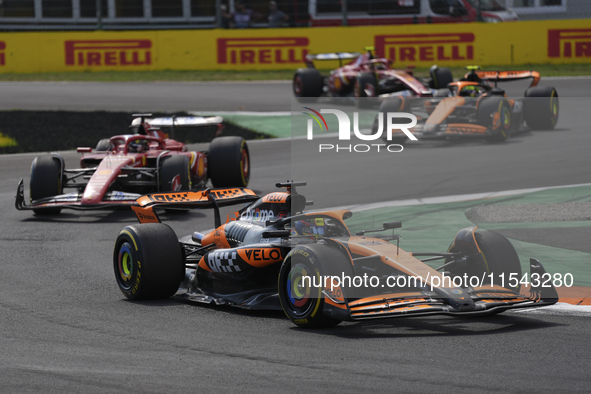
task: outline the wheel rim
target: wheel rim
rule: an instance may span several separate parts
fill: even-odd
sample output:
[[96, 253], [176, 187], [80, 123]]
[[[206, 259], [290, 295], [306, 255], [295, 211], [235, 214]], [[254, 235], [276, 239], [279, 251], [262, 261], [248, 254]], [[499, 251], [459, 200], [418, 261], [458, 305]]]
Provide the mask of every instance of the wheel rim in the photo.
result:
[[302, 82], [300, 77], [298, 76], [296, 76], [294, 80], [293, 87], [295, 95], [299, 97], [301, 96], [302, 88]]
[[552, 120], [554, 126], [556, 123], [557, 117], [558, 119], [559, 107], [557, 98], [553, 93], [551, 100], [551, 108]]
[[249, 155], [247, 149], [243, 146], [241, 158], [242, 176], [245, 186], [249, 179], [249, 170], [250, 172], [249, 163]]
[[137, 273], [136, 261], [133, 251], [132, 246], [128, 242], [124, 242], [119, 248], [118, 261], [118, 272], [119, 274], [117, 278], [119, 284], [123, 289], [128, 290], [132, 287], [136, 277]]
[[501, 124], [506, 132], [509, 130], [511, 125], [511, 114], [509, 108], [505, 107], [504, 105], [501, 111]]
[[[304, 264], [299, 263], [292, 266], [286, 279], [286, 288], [287, 292], [286, 297], [287, 305], [293, 315], [300, 316], [306, 315], [315, 305], [315, 299], [313, 296], [313, 290], [312, 283], [313, 277], [316, 277], [316, 281], [319, 281], [318, 273], [311, 270]], [[303, 280], [305, 276], [307, 280]]]

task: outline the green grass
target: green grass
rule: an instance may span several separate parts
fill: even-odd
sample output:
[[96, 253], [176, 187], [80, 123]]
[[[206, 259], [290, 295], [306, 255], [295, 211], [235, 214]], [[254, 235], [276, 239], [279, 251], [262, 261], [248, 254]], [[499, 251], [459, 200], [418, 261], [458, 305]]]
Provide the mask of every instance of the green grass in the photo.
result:
[[[267, 80], [292, 80], [295, 69], [287, 70], [253, 71], [174, 71], [170, 70], [160, 71], [148, 71], [126, 72], [111, 71], [107, 72], [74, 72], [62, 73], [0, 74], [0, 81], [84, 81], [117, 82], [131, 81], [136, 82], [161, 81], [244, 81]], [[535, 70], [541, 73], [542, 77], [557, 76], [591, 76], [591, 68], [589, 64], [554, 65], [550, 64], [530, 64], [518, 66], [488, 66], [483, 68], [487, 70]], [[467, 71], [461, 67], [451, 67], [454, 76], [459, 77]], [[416, 68], [414, 72], [418, 75], [424, 75], [428, 74], [428, 68]], [[330, 70], [320, 70], [325, 74]]]

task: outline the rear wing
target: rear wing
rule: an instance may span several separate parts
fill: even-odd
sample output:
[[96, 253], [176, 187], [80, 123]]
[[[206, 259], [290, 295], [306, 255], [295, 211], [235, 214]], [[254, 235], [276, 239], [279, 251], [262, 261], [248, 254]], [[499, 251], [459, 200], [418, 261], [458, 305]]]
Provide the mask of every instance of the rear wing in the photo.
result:
[[221, 225], [219, 209], [220, 207], [256, 201], [260, 198], [252, 190], [244, 188], [223, 188], [219, 189], [208, 189], [196, 192], [194, 191], [159, 193], [155, 193], [143, 196], [137, 199], [138, 206], [132, 206], [140, 223], [159, 223], [160, 219], [154, 210], [155, 207], [179, 209], [185, 209], [200, 208], [202, 209], [213, 208], [215, 212], [215, 222], [216, 228]]
[[168, 117], [161, 117], [151, 118], [152, 114], [132, 114], [134, 118], [131, 123], [130, 128], [139, 127], [147, 128], [145, 131], [157, 130], [163, 127], [172, 128], [170, 133], [174, 139], [174, 131], [176, 127], [195, 127], [217, 125], [217, 130], [214, 136], [214, 138], [219, 136], [222, 132], [224, 127], [222, 123], [224, 118], [220, 116], [177, 116], [173, 115]]
[[149, 118], [144, 120], [150, 125], [156, 127], [169, 127], [198, 126], [202, 126], [216, 124], [223, 122], [223, 117], [219, 116], [214, 116], [208, 117], [196, 116], [178, 117], [170, 116], [172, 117]]
[[362, 54], [355, 52], [336, 52], [334, 53], [330, 53], [310, 54], [306, 55], [306, 63], [309, 67], [313, 67], [313, 61], [320, 60], [318, 61], [335, 60], [339, 60], [339, 66], [342, 66], [342, 60], [351, 60], [357, 58]]
[[[473, 71], [480, 79], [484, 79], [493, 82], [505, 82], [522, 80], [527, 79], [533, 79], [529, 87], [535, 87], [539, 82], [541, 78], [539, 72], [535, 71], [524, 70], [520, 71]], [[466, 74], [464, 78], [468, 79], [471, 72]]]

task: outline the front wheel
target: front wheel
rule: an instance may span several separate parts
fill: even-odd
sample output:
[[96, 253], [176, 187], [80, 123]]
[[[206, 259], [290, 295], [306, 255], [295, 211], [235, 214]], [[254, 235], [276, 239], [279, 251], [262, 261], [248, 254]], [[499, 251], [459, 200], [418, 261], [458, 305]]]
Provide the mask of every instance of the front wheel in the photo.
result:
[[339, 271], [347, 275], [352, 276], [348, 263], [343, 257], [341, 252], [325, 244], [313, 244], [294, 248], [288, 255], [281, 265], [278, 282], [278, 290], [280, 302], [284, 312], [293, 323], [302, 328], [328, 328], [339, 324], [340, 320], [327, 316], [323, 314], [325, 300], [322, 290], [323, 275], [329, 276], [338, 275]]
[[512, 126], [512, 113], [511, 106], [505, 97], [484, 97], [478, 105], [477, 110], [477, 120], [479, 124], [488, 128], [488, 134], [484, 137], [487, 142], [503, 142], [510, 138]]
[[[518, 292], [521, 285], [510, 278], [516, 278], [520, 281], [522, 277], [522, 271], [520, 262], [516, 250], [508, 239], [499, 233], [492, 231], [481, 231], [472, 233], [471, 229], [463, 229], [468, 231], [460, 231], [464, 240], [456, 238], [450, 249], [451, 252], [460, 252], [473, 256], [465, 266], [461, 268], [454, 268], [453, 263], [450, 267], [450, 274], [453, 276], [462, 276], [466, 274], [470, 277], [484, 278], [486, 280], [490, 280], [489, 284], [495, 284]], [[475, 241], [475, 248], [467, 247], [461, 245], [469, 245]], [[474, 257], [477, 252], [479, 257]], [[517, 286], [510, 286], [515, 283]]]
[[208, 158], [208, 174], [214, 187], [247, 187], [250, 177], [250, 159], [248, 146], [242, 137], [232, 136], [230, 137], [219, 137], [214, 139], [210, 146]]
[[175, 233], [168, 225], [157, 223], [134, 225], [125, 227], [119, 234], [116, 241], [113, 257], [113, 265], [117, 284], [124, 295], [131, 300], [162, 299], [168, 298], [175, 294], [179, 287], [185, 271], [181, 248]]
[[[31, 168], [30, 189], [30, 194], [31, 202], [44, 198], [51, 197], [62, 194], [63, 188], [62, 169], [60, 160], [52, 155], [47, 155], [37, 157], [33, 160]], [[61, 212], [61, 208], [53, 208], [49, 209], [33, 209], [35, 214], [57, 214]]]
[[434, 89], [447, 89], [448, 84], [453, 82], [453, 76], [449, 68], [441, 67], [435, 65], [430, 68], [430, 74], [431, 80], [430, 87]]
[[160, 171], [160, 191], [165, 192], [187, 191], [191, 189], [190, 166], [189, 157], [182, 155], [171, 155], [173, 156], [164, 157], [163, 160]]

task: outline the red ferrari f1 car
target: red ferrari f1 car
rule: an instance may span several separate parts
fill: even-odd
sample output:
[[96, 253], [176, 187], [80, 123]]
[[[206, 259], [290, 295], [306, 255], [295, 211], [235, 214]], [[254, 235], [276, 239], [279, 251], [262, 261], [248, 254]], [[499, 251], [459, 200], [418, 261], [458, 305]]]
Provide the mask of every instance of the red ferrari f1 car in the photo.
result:
[[[448, 251], [440, 253], [410, 253], [399, 248], [399, 235], [365, 235], [402, 227], [400, 222], [385, 223], [382, 230], [367, 230], [352, 234], [344, 221], [353, 214], [346, 210], [305, 212], [306, 198], [295, 190], [305, 182], [285, 182], [276, 186], [287, 189], [258, 197], [250, 190], [242, 188], [213, 189], [198, 192], [158, 193], [141, 197], [133, 208], [141, 224], [124, 227], [117, 238], [112, 259], [117, 285], [126, 297], [134, 300], [167, 298], [174, 295], [194, 302], [225, 304], [247, 309], [281, 309], [299, 327], [329, 327], [344, 321], [442, 314], [456, 316], [492, 314], [515, 308], [538, 307], [557, 303], [558, 295], [542, 265], [535, 259], [530, 260], [531, 287], [529, 295], [520, 294], [520, 284], [523, 279], [519, 258], [510, 242], [500, 234], [471, 227], [459, 230]], [[205, 233], [197, 232], [180, 240], [169, 226], [161, 223], [154, 208], [211, 208], [215, 214], [215, 229]], [[221, 224], [220, 207], [244, 203], [248, 204], [234, 214], [235, 218]], [[438, 269], [425, 264], [436, 260], [443, 261]]]
[[[94, 153], [91, 148], [77, 148], [82, 153], [80, 168], [66, 169], [63, 157], [56, 153], [36, 157], [32, 163], [30, 182], [30, 204], [25, 203], [23, 178], [19, 182], [15, 204], [17, 209], [32, 209], [36, 214], [59, 213], [63, 208], [80, 209], [95, 209], [133, 205], [142, 194], [161, 191], [185, 191], [205, 188], [209, 178], [215, 187], [247, 186], [250, 176], [250, 164], [248, 146], [242, 137], [218, 137], [223, 130], [222, 117], [182, 117], [148, 118], [151, 114], [138, 114], [130, 126], [130, 134], [118, 135], [99, 141]], [[169, 127], [169, 133], [174, 134], [174, 128], [186, 126], [209, 126], [218, 127], [208, 151], [189, 151], [186, 145], [171, 138], [160, 128]], [[64, 193], [64, 189], [73, 189], [73, 192]]]
[[[559, 112], [558, 92], [552, 87], [543, 87], [537, 86], [540, 80], [540, 74], [535, 71], [479, 71], [479, 66], [468, 66], [469, 71], [460, 81], [448, 83], [447, 98], [418, 98], [412, 95], [394, 94], [384, 99], [374, 122], [373, 131], [379, 130], [380, 124], [385, 124], [384, 114], [395, 112], [410, 112], [415, 115], [419, 121], [418, 125], [410, 130], [418, 139], [443, 139], [482, 138], [491, 142], [503, 142], [514, 133], [532, 130], [544, 130], [553, 129], [558, 122]], [[531, 84], [526, 90], [523, 98], [509, 98], [502, 89], [498, 88], [498, 82], [518, 81], [531, 78]], [[392, 141], [401, 144], [407, 141], [407, 136], [399, 130], [393, 130]]]
[[[418, 97], [432, 97], [437, 89], [445, 88], [449, 82], [454, 82], [450, 69], [434, 66], [430, 70], [430, 76], [426, 78], [418, 78], [414, 76], [412, 70], [399, 70], [391, 67], [391, 61], [385, 58], [375, 58], [372, 52], [373, 47], [367, 47], [365, 54], [355, 53], [325, 53], [306, 56], [307, 68], [301, 68], [296, 71], [293, 80], [293, 92], [296, 97], [319, 97], [323, 95], [331, 97], [353, 97], [358, 98], [375, 97], [404, 91]], [[330, 72], [329, 77], [322, 76], [314, 66], [313, 61], [338, 60], [340, 67]], [[351, 60], [348, 64], [342, 66], [342, 60]], [[358, 104], [362, 105], [368, 101], [359, 99]]]

